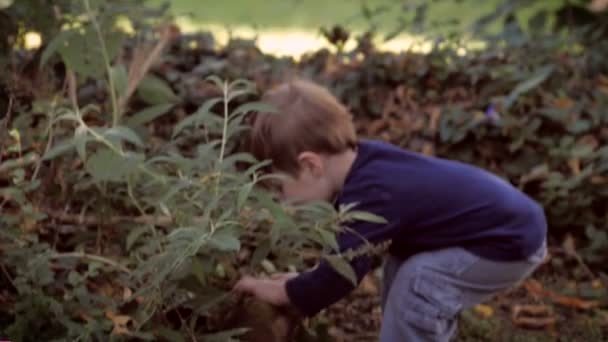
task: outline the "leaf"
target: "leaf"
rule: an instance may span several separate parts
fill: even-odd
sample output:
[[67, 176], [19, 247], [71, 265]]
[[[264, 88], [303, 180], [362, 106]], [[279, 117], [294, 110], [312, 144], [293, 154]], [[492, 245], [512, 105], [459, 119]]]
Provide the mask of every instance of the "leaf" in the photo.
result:
[[218, 88], [223, 89], [224, 85], [224, 81], [222, 79], [215, 75], [211, 75], [206, 78], [206, 80], [211, 82], [215, 84]]
[[121, 64], [117, 64], [111, 68], [111, 72], [117, 97], [121, 97], [125, 95], [127, 91], [128, 85], [128, 76], [126, 68]]
[[271, 250], [271, 245], [270, 240], [266, 239], [260, 242], [254, 252], [251, 258], [250, 264], [252, 265], [256, 265], [260, 263], [265, 259], [266, 259], [269, 254]]
[[240, 248], [240, 242], [235, 233], [232, 229], [222, 229], [213, 233], [213, 234], [207, 244], [218, 250], [223, 251], [238, 251]]
[[48, 43], [41, 56], [40, 61], [40, 67], [45, 66], [48, 60], [53, 54], [57, 52], [58, 48], [64, 44], [70, 37], [70, 35], [74, 33], [70, 31], [61, 31], [55, 35], [52, 40]]
[[207, 101], [193, 114], [187, 117], [174, 126], [172, 137], [174, 137], [185, 128], [191, 126], [197, 127], [203, 120], [207, 118], [211, 118], [214, 114], [210, 110], [213, 106], [223, 100], [222, 98], [215, 98]]
[[477, 304], [479, 305], [475, 305], [473, 309], [476, 314], [482, 318], [486, 319], [491, 318], [494, 314], [494, 310], [491, 306], [484, 304]]
[[106, 310], [106, 317], [111, 320], [113, 324], [113, 328], [112, 333], [114, 335], [122, 335], [131, 334], [127, 327], [127, 324], [133, 319], [129, 316], [125, 315], [119, 315], [109, 310]]
[[76, 128], [74, 135], [74, 144], [76, 148], [78, 154], [82, 161], [86, 161], [86, 149], [87, 135], [87, 131], [86, 127], [82, 124]]
[[118, 127], [113, 127], [106, 130], [102, 133], [106, 137], [116, 137], [134, 144], [142, 148], [144, 145], [142, 141], [138, 135], [131, 129], [125, 126], [116, 126]]
[[343, 258], [339, 256], [333, 255], [328, 255], [324, 257], [329, 263], [332, 267], [335, 270], [341, 275], [350, 281], [355, 287], [357, 284], [357, 277], [351, 265]]
[[197, 279], [202, 286], [205, 286], [207, 282], [206, 283], [205, 271], [203, 265], [197, 256], [193, 256], [191, 259], [191, 269], [192, 273]]
[[249, 183], [240, 188], [237, 198], [237, 210], [239, 210], [243, 207], [249, 196], [249, 195], [253, 188], [253, 183]]
[[148, 226], [138, 226], [130, 231], [126, 238], [126, 250], [131, 250], [131, 249], [137, 240], [148, 230]]
[[85, 165], [86, 169], [93, 177], [95, 181], [122, 181], [126, 175], [132, 172], [136, 168], [138, 163], [142, 161], [143, 157], [139, 155], [132, 155], [125, 158], [108, 149], [100, 149], [93, 154], [87, 161]]
[[238, 342], [241, 340], [235, 337], [237, 337], [244, 334], [250, 330], [250, 328], [239, 328], [223, 331], [218, 333], [208, 334], [202, 336], [204, 342]]
[[575, 242], [573, 237], [571, 234], [567, 234], [566, 237], [563, 242], [562, 246], [567, 255], [568, 255], [572, 257], [577, 257], [578, 255], [577, 250], [576, 252]]
[[324, 246], [325, 245], [329, 246], [335, 251], [339, 250], [339, 246], [336, 238], [336, 234], [330, 231], [329, 231], [322, 229], [318, 231], [318, 232], [322, 241]]
[[382, 217], [368, 212], [360, 211], [352, 211], [346, 214], [349, 221], [352, 220], [357, 220], [366, 222], [382, 224], [386, 224], [388, 221]]
[[168, 112], [172, 108], [174, 107], [174, 104], [168, 103], [170, 104], [160, 104], [151, 106], [136, 113], [132, 116], [126, 120], [125, 125], [130, 127], [139, 126], [147, 123]]
[[512, 315], [511, 317], [514, 324], [521, 327], [539, 329], [554, 325], [557, 321], [556, 316], [555, 318], [551, 307], [546, 305], [515, 305], [512, 310]]
[[74, 140], [72, 139], [65, 139], [54, 146], [48, 151], [45, 154], [42, 158], [43, 161], [50, 160], [55, 158], [67, 152], [72, 150], [74, 147]]
[[235, 116], [241, 114], [245, 114], [251, 112], [257, 112], [267, 114], [274, 114], [278, 113], [277, 108], [270, 104], [263, 102], [248, 102], [250, 103], [245, 103], [236, 108], [231, 114], [230, 116]]
[[[58, 45], [57, 49], [67, 67], [82, 75], [100, 79], [105, 73], [105, 63], [102, 51], [102, 46], [99, 42], [97, 34], [91, 25], [87, 25], [85, 29], [75, 28], [66, 32], [66, 36]], [[124, 33], [115, 30], [104, 33], [103, 37], [107, 51], [108, 59], [113, 60], [118, 53], [125, 37]]]
[[163, 79], [151, 74], [147, 74], [137, 88], [137, 94], [142, 100], [148, 104], [153, 105], [172, 103], [176, 103], [180, 100], [168, 84]]
[[541, 68], [530, 78], [520, 83], [514, 88], [506, 99], [504, 105], [505, 109], [510, 108], [518, 97], [536, 87], [546, 80], [553, 72], [556, 68], [552, 65], [548, 65]]

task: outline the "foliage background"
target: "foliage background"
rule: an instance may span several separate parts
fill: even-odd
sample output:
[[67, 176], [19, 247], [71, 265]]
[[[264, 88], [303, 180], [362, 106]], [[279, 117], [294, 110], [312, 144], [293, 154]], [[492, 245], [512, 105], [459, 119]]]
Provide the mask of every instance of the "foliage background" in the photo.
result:
[[[247, 112], [261, 108], [256, 94], [292, 76], [307, 77], [327, 86], [352, 109], [360, 135], [382, 139], [420, 152], [471, 162], [501, 175], [542, 203], [550, 221], [551, 262], [542, 270], [549, 278], [560, 273], [575, 285], [561, 288], [558, 296], [541, 287], [527, 286], [535, 304], [549, 302], [566, 307], [566, 312], [543, 312], [535, 323], [548, 330], [580, 309], [593, 327], [585, 330], [587, 340], [600, 340], [606, 336], [606, 275], [601, 271], [608, 251], [608, 82], [606, 10], [588, 11], [586, 1], [532, 11], [522, 2], [505, 1], [464, 31], [460, 26], [435, 39], [429, 53], [379, 51], [375, 45], [384, 33], [374, 30], [356, 35], [343, 26], [326, 27], [321, 31], [332, 47], [307, 54], [299, 60], [262, 54], [253, 41], [234, 39], [219, 47], [209, 33], [179, 34], [165, 11], [140, 1], [66, 1], [47, 6], [36, 0], [14, 2], [2, 9], [2, 61], [7, 75], [1, 82], [0, 215], [2, 268], [0, 333], [15, 340], [46, 339], [181, 339], [226, 340], [243, 332], [217, 320], [231, 316], [232, 299], [225, 292], [241, 272], [272, 272], [302, 267], [323, 246], [331, 247], [338, 222], [350, 219], [347, 213], [322, 206], [289, 209], [276, 205], [266, 193], [254, 187], [256, 169], [263, 166], [238, 150]], [[465, 319], [465, 339], [510, 339], [500, 328]], [[424, 30], [429, 24], [422, 1], [401, 18], [401, 29]], [[43, 47], [32, 52], [19, 49], [24, 32], [32, 29], [42, 33]], [[307, 334], [323, 334], [323, 318], [309, 324]], [[484, 49], [474, 49], [467, 36], [484, 41]], [[361, 13], [371, 23], [376, 14], [371, 6]], [[356, 42], [353, 50], [343, 48], [348, 39]], [[336, 259], [332, 260], [345, 275], [349, 271]], [[527, 326], [529, 322], [513, 317], [514, 323]], [[334, 324], [345, 324], [329, 312]], [[377, 329], [377, 320], [365, 323]], [[255, 165], [244, 172], [243, 165]]]

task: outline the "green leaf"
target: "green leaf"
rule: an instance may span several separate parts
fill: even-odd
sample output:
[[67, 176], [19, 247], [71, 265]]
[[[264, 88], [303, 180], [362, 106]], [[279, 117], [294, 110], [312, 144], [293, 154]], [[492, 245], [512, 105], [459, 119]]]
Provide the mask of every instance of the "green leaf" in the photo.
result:
[[118, 127], [113, 127], [106, 130], [102, 133], [106, 137], [116, 137], [134, 144], [142, 148], [144, 145], [139, 136], [131, 129], [125, 126], [116, 126]]
[[138, 226], [130, 231], [126, 238], [126, 250], [130, 250], [140, 237], [148, 230], [148, 226]]
[[222, 79], [215, 75], [211, 75], [206, 78], [206, 80], [211, 82], [215, 84], [218, 88], [223, 89], [224, 83], [224, 82]]
[[168, 84], [163, 79], [151, 74], [147, 74], [137, 88], [137, 92], [139, 97], [148, 104], [153, 105], [172, 103], [176, 103], [180, 100]]
[[74, 139], [66, 139], [58, 143], [46, 152], [42, 159], [43, 160], [50, 160], [55, 158], [67, 152], [71, 151], [74, 147]]
[[368, 212], [358, 211], [352, 211], [347, 214], [348, 221], [349, 220], [358, 220], [372, 223], [385, 224], [387, 223], [387, 220], [382, 217]]
[[62, 46], [70, 37], [75, 32], [69, 31], [61, 31], [55, 35], [52, 40], [48, 43], [41, 56], [40, 61], [40, 67], [45, 66], [49, 58], [55, 53], [56, 53], [60, 46]]
[[147, 108], [136, 113], [132, 116], [126, 120], [125, 124], [130, 127], [139, 126], [147, 123], [151, 121], [164, 114], [168, 113], [170, 109], [174, 107], [174, 104], [158, 104]]
[[328, 255], [324, 257], [335, 270], [341, 275], [350, 281], [355, 287], [357, 284], [357, 277], [351, 265], [343, 258], [339, 256], [333, 255]]
[[73, 140], [78, 154], [82, 161], [86, 161], [86, 149], [87, 135], [87, 131], [86, 126], [82, 125], [79, 125], [75, 131]]
[[504, 105], [506, 109], [510, 108], [518, 97], [523, 94], [531, 90], [539, 85], [543, 82], [552, 74], [555, 69], [554, 65], [548, 65], [541, 68], [530, 78], [520, 83], [514, 88], [506, 99]]
[[252, 255], [250, 263], [252, 264], [250, 265], [257, 265], [267, 258], [271, 250], [271, 244], [270, 240], [266, 239], [260, 242]]
[[271, 113], [278, 113], [277, 108], [270, 104], [263, 102], [248, 102], [250, 103], [245, 103], [236, 108], [231, 114], [230, 116], [235, 116], [241, 114], [245, 114], [250, 112]]
[[235, 233], [232, 229], [222, 229], [213, 233], [213, 234], [208, 242], [209, 245], [214, 248], [221, 251], [238, 251], [240, 248], [240, 242]]
[[143, 160], [143, 156], [132, 154], [128, 155], [124, 158], [113, 151], [104, 148], [97, 151], [88, 159], [85, 165], [86, 169], [93, 177], [97, 181], [122, 181], [125, 177], [127, 175], [135, 170], [137, 166], [137, 164]]
[[191, 259], [192, 263], [191, 265], [192, 269], [192, 273], [197, 279], [202, 286], [205, 286], [207, 282], [206, 281], [204, 266], [203, 265], [197, 256], [193, 256]]
[[250, 193], [253, 188], [253, 183], [249, 183], [240, 188], [237, 198], [237, 210], [238, 210], [242, 209], [249, 196]]
[[118, 64], [111, 68], [111, 72], [113, 79], [117, 97], [121, 97], [125, 95], [127, 91], [128, 85], [128, 76], [126, 68], [122, 64]]
[[[205, 119], [211, 119], [216, 115], [209, 111], [213, 106], [223, 100], [222, 98], [215, 98], [207, 101], [193, 114], [187, 117], [178, 123], [174, 128], [173, 132], [172, 137], [174, 137], [180, 132], [187, 127], [192, 126], [196, 127], [205, 121]], [[221, 120], [219, 117], [216, 119]]]
[[68, 277], [68, 283], [73, 286], [75, 286], [79, 284], [82, 277], [81, 276], [79, 273], [73, 270], [69, 272]]
[[322, 229], [318, 231], [322, 243], [325, 245], [330, 247], [335, 251], [339, 250], [339, 246], [337, 242], [336, 235], [335, 233], [327, 230]]
[[[102, 46], [99, 42], [99, 37], [91, 25], [87, 25], [85, 29], [76, 28], [66, 32], [67, 37], [60, 42], [57, 49], [67, 67], [79, 74], [86, 77], [100, 78], [104, 76], [105, 70], [105, 63], [102, 51]], [[118, 53], [126, 34], [119, 31], [108, 31], [103, 37], [107, 50], [107, 54], [110, 60], [114, 59]]]

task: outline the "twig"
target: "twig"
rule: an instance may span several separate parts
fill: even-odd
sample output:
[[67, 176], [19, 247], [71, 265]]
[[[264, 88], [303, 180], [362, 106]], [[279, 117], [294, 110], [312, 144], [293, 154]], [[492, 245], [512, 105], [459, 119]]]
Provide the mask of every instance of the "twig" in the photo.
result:
[[101, 54], [103, 58], [106, 69], [113, 112], [113, 119], [112, 128], [118, 125], [119, 116], [119, 112], [118, 103], [116, 96], [116, 89], [113, 75], [111, 67], [111, 62], [108, 53], [108, 51], [105, 40], [102, 33], [101, 28], [90, 6], [89, 0], [83, 0], [85, 8], [93, 26], [97, 34], [99, 42], [101, 49]]
[[75, 258], [87, 259], [99, 262], [112, 266], [117, 269], [127, 274], [131, 274], [130, 270], [124, 266], [114, 261], [104, 257], [96, 255], [89, 254], [81, 252], [69, 252], [67, 253], [61, 253], [55, 254], [50, 257], [52, 259]]
[[0, 269], [4, 275], [10, 283], [15, 290], [19, 290], [18, 289], [15, 284], [12, 278], [6, 269], [4, 265], [5, 264], [0, 264]]
[[172, 218], [167, 216], [154, 216], [150, 215], [134, 216], [112, 216], [107, 218], [101, 219], [95, 216], [87, 215], [73, 214], [49, 210], [42, 212], [53, 218], [65, 222], [83, 225], [92, 225], [115, 224], [126, 222], [131, 222], [143, 224], [149, 224], [161, 226], [170, 226], [173, 222]]
[[3, 120], [4, 122], [3, 124], [5, 129], [8, 128], [9, 123], [12, 115], [13, 99], [13, 98], [12, 94], [9, 98], [9, 103], [7, 109], [7, 111]]
[[[135, 55], [129, 67], [127, 94], [122, 95], [119, 100], [119, 110], [123, 111], [127, 102], [136, 90], [138, 86], [159, 56], [172, 37], [172, 32], [173, 28], [170, 26], [164, 26], [161, 32], [161, 37], [152, 50], [148, 53], [147, 49], [143, 50], [136, 50]], [[142, 63], [142, 58], [145, 58]]]
[[79, 107], [77, 99], [77, 84], [75, 75], [73, 71], [69, 69], [68, 69], [66, 73], [68, 96], [75, 112], [79, 113]]

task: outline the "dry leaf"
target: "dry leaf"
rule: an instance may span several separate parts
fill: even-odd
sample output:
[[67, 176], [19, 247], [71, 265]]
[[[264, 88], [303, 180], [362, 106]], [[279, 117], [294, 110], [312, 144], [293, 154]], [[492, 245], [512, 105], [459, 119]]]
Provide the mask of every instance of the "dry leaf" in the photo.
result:
[[544, 291], [542, 285], [537, 281], [533, 279], [528, 279], [530, 280], [525, 281], [524, 286], [528, 292], [532, 295], [537, 299], [538, 299], [544, 296]]
[[106, 310], [105, 313], [107, 318], [111, 320], [113, 324], [113, 329], [111, 333], [114, 335], [122, 335], [130, 333], [128, 327], [127, 329], [127, 324], [131, 321], [131, 317], [126, 315], [121, 315], [117, 314], [110, 310]]
[[567, 296], [563, 296], [555, 293], [552, 293], [551, 297], [552, 301], [563, 306], [565, 306], [581, 310], [588, 310], [597, 307], [599, 304], [599, 302], [594, 300], [593, 301], [585, 300], [579, 298]]
[[538, 329], [547, 328], [555, 324], [557, 321], [555, 317], [519, 317], [512, 322], [519, 327], [525, 328]]
[[575, 103], [572, 99], [566, 97], [562, 97], [553, 101], [553, 106], [560, 109], [569, 109], [573, 107]]
[[473, 309], [476, 314], [482, 318], [486, 319], [491, 318], [494, 314], [494, 310], [491, 306], [484, 304], [477, 304]]
[[576, 176], [580, 175], [581, 171], [580, 159], [578, 158], [572, 158], [568, 160], [568, 164], [572, 173]]
[[359, 293], [364, 294], [375, 295], [378, 293], [378, 289], [372, 277], [368, 275], [368, 276], [364, 277], [359, 286], [357, 290], [358, 290]]
[[552, 308], [546, 305], [515, 305], [512, 310], [513, 317], [516, 317], [520, 315], [535, 316], [550, 316], [553, 312]]
[[543, 305], [515, 305], [512, 310], [512, 320], [514, 324], [520, 327], [538, 329], [550, 327], [556, 323], [556, 319], [553, 315], [553, 311], [549, 306]]
[[596, 279], [594, 280], [593, 280], [591, 284], [594, 289], [599, 289], [603, 287], [603, 284], [601, 280], [600, 279]]
[[537, 299], [544, 298], [549, 298], [553, 302], [560, 305], [569, 307], [581, 310], [588, 310], [596, 307], [599, 305], [599, 301], [594, 301], [584, 300], [576, 297], [566, 296], [557, 293], [551, 290], [543, 289], [541, 284], [534, 280], [529, 280], [524, 283], [524, 286], [528, 291], [531, 294]]
[[568, 233], [562, 244], [562, 246], [565, 252], [570, 256], [576, 257], [577, 255], [574, 239], [572, 235]]
[[129, 300], [131, 297], [133, 293], [131, 289], [127, 287], [126, 286], [123, 290], [123, 300]]
[[436, 134], [438, 130], [439, 122], [441, 112], [440, 107], [436, 106], [426, 111], [430, 118], [429, 121], [429, 129], [432, 134]]

